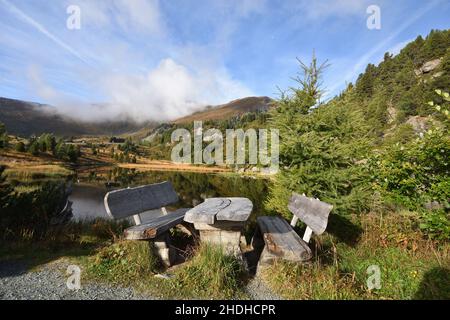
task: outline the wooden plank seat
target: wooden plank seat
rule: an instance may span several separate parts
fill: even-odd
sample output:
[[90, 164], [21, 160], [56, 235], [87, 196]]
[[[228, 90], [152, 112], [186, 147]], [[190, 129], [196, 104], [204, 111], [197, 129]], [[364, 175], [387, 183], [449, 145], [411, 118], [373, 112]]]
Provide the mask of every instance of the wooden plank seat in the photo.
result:
[[127, 240], [147, 240], [154, 239], [160, 236], [169, 230], [177, 225], [181, 224], [184, 220], [185, 213], [190, 209], [187, 208], [183, 208], [159, 217], [155, 218], [148, 222], [128, 228], [124, 231], [124, 235]]
[[[290, 225], [281, 216], [265, 216], [257, 218], [257, 227], [252, 242], [252, 246], [260, 256], [259, 260], [258, 267], [273, 264], [276, 260], [281, 259], [297, 263], [301, 263], [312, 259], [312, 252], [308, 245], [313, 232], [319, 235], [325, 231], [327, 224], [329, 214], [333, 207], [326, 203], [319, 200], [294, 193], [290, 199], [288, 206], [289, 209], [294, 215]], [[295, 232], [293, 228], [299, 220], [303, 221], [307, 226], [303, 239]]]
[[[170, 243], [169, 230], [177, 225], [184, 223], [184, 217], [189, 208], [184, 208], [168, 213], [165, 207], [177, 203], [179, 199], [177, 194], [170, 182], [166, 181], [161, 183], [111, 191], [106, 194], [104, 200], [104, 205], [109, 216], [114, 219], [124, 219], [132, 216], [136, 225], [124, 230], [124, 236], [126, 240], [144, 240], [153, 242], [153, 247], [163, 263], [167, 266], [172, 265], [176, 257], [176, 253]], [[142, 223], [142, 216], [144, 212], [147, 215], [145, 223]], [[158, 212], [154, 211], [159, 208]]]

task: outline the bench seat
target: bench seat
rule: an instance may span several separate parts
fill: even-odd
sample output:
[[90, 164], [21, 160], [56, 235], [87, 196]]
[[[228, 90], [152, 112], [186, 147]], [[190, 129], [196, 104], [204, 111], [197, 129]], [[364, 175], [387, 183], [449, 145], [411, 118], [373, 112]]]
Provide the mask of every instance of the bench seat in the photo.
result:
[[155, 218], [145, 223], [127, 228], [124, 232], [125, 239], [130, 240], [149, 240], [154, 239], [158, 237], [169, 230], [177, 225], [182, 223], [184, 219], [185, 214], [190, 208], [182, 208], [159, 217]]
[[257, 233], [253, 240], [253, 246], [256, 249], [263, 249], [261, 255], [259, 263], [262, 265], [269, 265], [279, 258], [297, 263], [307, 261], [312, 258], [312, 252], [308, 245], [293, 229], [283, 218], [276, 216], [263, 216], [257, 218], [257, 225], [258, 223]]
[[[169, 230], [177, 225], [182, 224], [189, 230], [190, 227], [185, 225], [184, 218], [185, 214], [189, 209], [181, 209], [168, 213], [165, 207], [177, 203], [179, 199], [178, 195], [170, 182], [166, 181], [160, 183], [110, 191], [105, 195], [104, 202], [105, 208], [109, 216], [114, 219], [122, 219], [133, 217], [136, 226], [128, 228], [124, 231], [124, 237], [128, 240], [144, 240], [152, 242], [152, 247], [160, 258], [163, 264], [170, 267], [176, 260], [177, 256], [175, 249], [171, 244]], [[140, 214], [145, 214], [145, 220], [143, 224], [141, 218]], [[157, 210], [162, 213], [162, 216], [158, 213], [152, 211]]]

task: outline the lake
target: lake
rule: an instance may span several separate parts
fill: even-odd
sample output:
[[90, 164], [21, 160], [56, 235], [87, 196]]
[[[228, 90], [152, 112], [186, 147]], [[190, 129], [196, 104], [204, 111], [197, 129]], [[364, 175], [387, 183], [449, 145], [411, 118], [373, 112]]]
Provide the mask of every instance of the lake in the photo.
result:
[[213, 174], [178, 172], [140, 172], [132, 169], [114, 168], [106, 171], [97, 170], [78, 177], [77, 182], [73, 184], [73, 190], [69, 199], [73, 202], [73, 219], [77, 221], [88, 221], [97, 218], [108, 218], [103, 201], [105, 194], [109, 191], [117, 189], [161, 182], [171, 181], [181, 200], [175, 207], [192, 207], [211, 197], [247, 197], [253, 202], [254, 207], [252, 216], [249, 220], [254, 221], [256, 216], [266, 213], [263, 204], [267, 197], [269, 180], [250, 177], [242, 177], [231, 174]]

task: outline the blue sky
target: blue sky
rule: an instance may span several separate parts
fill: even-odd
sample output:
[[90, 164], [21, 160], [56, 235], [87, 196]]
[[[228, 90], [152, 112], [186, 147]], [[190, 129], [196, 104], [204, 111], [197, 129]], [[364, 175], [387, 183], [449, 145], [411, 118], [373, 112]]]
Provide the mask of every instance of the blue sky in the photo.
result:
[[[272, 0], [191, 0], [0, 0], [0, 96], [39, 102], [54, 105], [61, 112], [84, 119], [103, 119], [129, 116], [137, 120], [158, 119], [170, 119], [185, 115], [206, 104], [216, 104], [251, 95], [277, 97], [277, 87], [286, 88], [293, 84], [291, 79], [299, 69], [296, 57], [308, 62], [314, 49], [319, 60], [328, 59], [331, 64], [324, 76], [324, 86], [328, 97], [338, 93], [363, 70], [368, 63], [378, 63], [386, 51], [397, 53], [407, 43], [420, 35], [425, 36], [432, 29], [446, 29], [450, 27], [450, 0], [398, 0], [394, 1], [336, 0]], [[370, 4], [381, 8], [381, 30], [369, 30], [365, 24], [369, 14], [365, 11]], [[69, 16], [66, 11], [69, 5], [77, 5], [81, 11], [81, 29], [69, 30], [65, 24]]]

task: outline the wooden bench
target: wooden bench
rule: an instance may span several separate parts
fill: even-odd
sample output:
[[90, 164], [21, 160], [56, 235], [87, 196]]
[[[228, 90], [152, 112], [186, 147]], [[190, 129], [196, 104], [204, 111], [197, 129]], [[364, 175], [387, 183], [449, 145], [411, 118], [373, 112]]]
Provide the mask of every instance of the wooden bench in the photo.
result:
[[[312, 257], [312, 252], [308, 245], [313, 232], [319, 235], [325, 231], [327, 225], [329, 213], [332, 211], [333, 206], [315, 199], [294, 193], [291, 197], [288, 206], [288, 208], [294, 215], [290, 225], [282, 217], [276, 216], [263, 216], [257, 218], [257, 227], [252, 242], [253, 247], [260, 256], [258, 266], [264, 266], [272, 264], [278, 259], [282, 259], [298, 263], [309, 261]], [[299, 219], [307, 225], [303, 240], [293, 229], [298, 221]]]
[[[183, 208], [169, 213], [164, 207], [178, 202], [178, 196], [170, 182], [164, 182], [155, 184], [137, 187], [111, 191], [106, 194], [104, 200], [105, 207], [108, 215], [114, 219], [124, 219], [132, 216], [136, 225], [128, 228], [124, 232], [124, 237], [128, 240], [141, 240], [152, 241], [156, 252], [166, 266], [172, 265], [176, 256], [174, 249], [170, 245], [170, 239], [168, 231], [177, 225], [182, 224], [186, 212], [190, 208]], [[160, 208], [162, 215], [151, 216], [142, 222], [140, 213]]]

